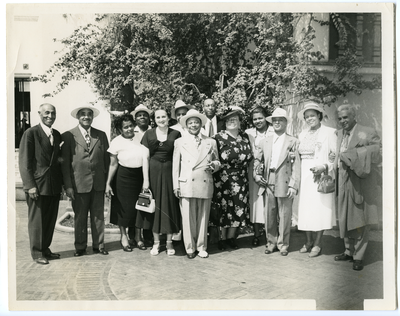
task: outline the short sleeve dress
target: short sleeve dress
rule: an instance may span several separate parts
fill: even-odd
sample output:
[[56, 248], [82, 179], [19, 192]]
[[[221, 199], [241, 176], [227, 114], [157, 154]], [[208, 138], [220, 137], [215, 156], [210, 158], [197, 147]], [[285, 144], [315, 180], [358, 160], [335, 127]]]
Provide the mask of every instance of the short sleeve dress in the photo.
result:
[[127, 227], [134, 227], [136, 222], [137, 215], [137, 211], [135, 207], [138, 196], [141, 191], [143, 183], [143, 175], [142, 171], [143, 159], [143, 153], [142, 146], [140, 143], [140, 138], [135, 136], [131, 139], [127, 139], [120, 135], [113, 139], [110, 144], [108, 151], [111, 155], [116, 155], [118, 162], [118, 168], [114, 177], [112, 184], [114, 195], [111, 202], [111, 207], [110, 222], [116, 225]]
[[152, 231], [156, 233], [170, 234], [179, 232], [181, 220], [180, 213], [179, 201], [174, 194], [173, 190], [172, 173], [172, 160], [175, 140], [181, 136], [181, 133], [168, 127], [167, 140], [163, 142], [157, 140], [156, 127], [144, 133], [142, 140], [142, 144], [150, 150], [149, 174], [150, 188], [153, 194], [155, 200], [156, 208], [155, 212], [147, 219], [152, 222]]
[[250, 142], [247, 134], [240, 132], [237, 138], [233, 137], [224, 130], [213, 136], [216, 140], [222, 169], [214, 174], [214, 182], [215, 188], [213, 202], [221, 208], [222, 214], [219, 220], [218, 226], [225, 227], [237, 227], [249, 224], [249, 194], [248, 167], [253, 158]]

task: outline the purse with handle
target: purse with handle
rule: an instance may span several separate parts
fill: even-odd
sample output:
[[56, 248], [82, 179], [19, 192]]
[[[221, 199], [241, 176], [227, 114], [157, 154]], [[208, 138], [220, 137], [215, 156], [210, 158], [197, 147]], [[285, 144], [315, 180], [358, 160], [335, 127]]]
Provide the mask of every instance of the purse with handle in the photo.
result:
[[154, 213], [155, 211], [155, 201], [153, 197], [152, 193], [149, 189], [148, 192], [141, 192], [136, 203], [136, 209], [142, 211], [149, 213]]
[[335, 179], [334, 179], [329, 175], [328, 174], [328, 168], [326, 164], [326, 169], [324, 173], [321, 177], [318, 184], [317, 190], [318, 192], [323, 194], [327, 194], [335, 192]]

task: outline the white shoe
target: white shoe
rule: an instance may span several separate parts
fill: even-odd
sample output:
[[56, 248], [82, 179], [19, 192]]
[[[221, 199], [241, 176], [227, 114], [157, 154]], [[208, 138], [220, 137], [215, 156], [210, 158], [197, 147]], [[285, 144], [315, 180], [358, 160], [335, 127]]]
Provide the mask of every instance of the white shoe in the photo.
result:
[[150, 252], [152, 256], [153, 255], [154, 256], [159, 254], [160, 247], [160, 243], [158, 242], [156, 243], [154, 243], [152, 248]]
[[175, 241], [181, 241], [182, 237], [182, 232], [180, 229], [179, 233], [174, 233], [172, 237], [172, 240]]
[[206, 251], [202, 250], [204, 251], [200, 251], [198, 254], [199, 257], [204, 258], [208, 258], [209, 256], [209, 255]]

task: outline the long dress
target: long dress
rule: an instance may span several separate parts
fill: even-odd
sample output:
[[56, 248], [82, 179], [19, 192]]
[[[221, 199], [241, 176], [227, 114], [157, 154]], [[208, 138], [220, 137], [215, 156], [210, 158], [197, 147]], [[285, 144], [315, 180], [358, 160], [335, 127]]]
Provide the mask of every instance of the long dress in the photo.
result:
[[111, 207], [110, 222], [116, 225], [127, 227], [134, 227], [135, 225], [138, 212], [135, 207], [138, 196], [141, 191], [143, 183], [143, 175], [142, 171], [143, 157], [143, 151], [140, 142], [140, 138], [135, 136], [131, 139], [126, 139], [120, 135], [113, 139], [108, 150], [110, 153], [117, 156], [118, 164], [117, 170], [112, 182], [112, 186], [114, 195], [111, 201]]
[[150, 188], [155, 199], [156, 209], [152, 216], [147, 218], [152, 222], [152, 232], [157, 233], [170, 234], [179, 232], [181, 224], [179, 202], [173, 192], [172, 171], [172, 160], [175, 140], [182, 136], [179, 132], [169, 128], [166, 141], [161, 142], [157, 139], [156, 128], [146, 131], [142, 139], [142, 144], [149, 149], [150, 154], [149, 171], [149, 176]]
[[220, 208], [222, 213], [218, 225], [222, 227], [237, 227], [247, 225], [249, 221], [249, 196], [248, 167], [253, 157], [250, 142], [247, 134], [240, 132], [236, 139], [223, 130], [214, 136], [216, 140], [222, 169], [214, 174], [214, 183], [215, 187], [214, 194], [214, 203]]
[[[250, 220], [251, 223], [258, 223], [265, 224], [264, 211], [264, 200], [263, 195], [258, 195], [259, 185], [254, 181], [253, 174], [254, 160], [252, 160], [249, 165], [248, 171], [249, 189]], [[270, 128], [264, 133], [259, 133], [256, 128], [251, 128], [244, 131], [248, 134], [252, 150], [254, 157], [256, 151], [260, 150], [259, 145], [260, 141], [272, 132]]]
[[[309, 169], [324, 163], [328, 163], [328, 143], [328, 139], [322, 143], [318, 140], [321, 128], [315, 131], [309, 130], [302, 135], [298, 149], [301, 159], [301, 180], [299, 194], [298, 219], [298, 229], [305, 231], [320, 231], [332, 228], [336, 221], [335, 216], [335, 206], [334, 193], [324, 194], [317, 192], [318, 182], [315, 182], [313, 174]], [[325, 161], [321, 161], [316, 162], [315, 159], [317, 154], [321, 156], [320, 159], [325, 159]]]

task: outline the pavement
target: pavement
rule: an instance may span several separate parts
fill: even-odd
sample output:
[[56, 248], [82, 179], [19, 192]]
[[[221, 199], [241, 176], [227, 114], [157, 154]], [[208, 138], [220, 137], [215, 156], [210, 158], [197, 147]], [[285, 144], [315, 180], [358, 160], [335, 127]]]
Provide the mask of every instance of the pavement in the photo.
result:
[[[371, 230], [370, 243], [364, 260], [365, 266], [362, 271], [354, 271], [350, 262], [334, 262], [334, 256], [343, 251], [343, 241], [339, 237], [339, 231], [334, 229], [325, 232], [323, 238], [322, 255], [312, 259], [298, 251], [304, 243], [305, 237], [302, 232], [292, 230], [289, 255], [283, 258], [278, 251], [269, 255], [265, 255], [264, 236], [259, 247], [251, 247], [252, 235], [241, 235], [238, 239], [239, 250], [219, 251], [215, 244], [209, 246], [209, 258], [205, 259], [199, 257], [189, 260], [186, 256], [182, 242], [174, 242], [177, 255], [168, 257], [165, 252], [165, 241], [162, 245], [162, 252], [157, 256], [150, 256], [150, 249], [143, 251], [136, 249], [130, 253], [122, 251], [119, 241], [119, 234], [105, 234], [106, 248], [109, 252], [108, 256], [93, 254], [89, 238], [88, 255], [74, 258], [73, 233], [55, 230], [51, 251], [61, 254], [61, 260], [53, 260], [47, 265], [36, 264], [30, 256], [27, 226], [27, 207], [24, 201], [16, 201], [16, 303], [43, 301], [60, 303], [74, 301], [74, 310], [80, 307], [79, 302], [89, 301], [104, 302], [130, 302], [128, 309], [132, 310], [146, 308], [155, 310], [166, 309], [251, 309], [266, 310], [280, 308], [288, 310], [299, 309], [336, 310], [363, 310], [365, 299], [382, 299], [384, 294], [383, 287], [383, 267], [382, 230]], [[46, 304], [32, 306], [32, 309], [46, 309]], [[65, 202], [59, 210], [59, 217], [65, 213]], [[176, 300], [182, 305], [168, 305]], [[147, 300], [157, 300], [160, 304], [152, 303]], [[66, 307], [72, 309], [72, 305], [61, 305]]]

